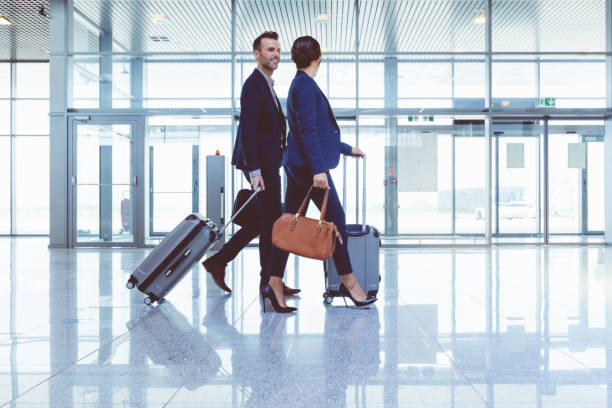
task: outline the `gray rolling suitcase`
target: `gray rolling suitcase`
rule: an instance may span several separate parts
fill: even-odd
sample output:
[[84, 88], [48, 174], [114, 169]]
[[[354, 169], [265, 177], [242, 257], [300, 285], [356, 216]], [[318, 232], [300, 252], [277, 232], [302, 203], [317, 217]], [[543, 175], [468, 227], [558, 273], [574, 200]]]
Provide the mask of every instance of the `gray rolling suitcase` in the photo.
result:
[[[368, 296], [377, 294], [379, 289], [380, 277], [379, 254], [381, 243], [379, 231], [374, 227], [366, 224], [366, 159], [364, 155], [363, 160], [363, 177], [362, 224], [347, 224], [347, 243], [349, 255], [354, 274], [361, 287]], [[339, 292], [339, 287], [341, 280], [332, 257], [324, 262], [325, 280], [325, 291], [323, 294], [324, 302], [330, 305], [334, 298], [341, 296]], [[344, 168], [346, 172], [346, 161]]]
[[126, 285], [129, 290], [135, 287], [140, 291], [148, 296], [143, 300], [147, 305], [164, 298], [187, 273], [214, 245], [224, 233], [225, 229], [256, 195], [260, 191], [259, 187], [244, 204], [220, 230], [212, 221], [198, 214], [190, 214], [161, 241], [136, 269], [130, 277]]

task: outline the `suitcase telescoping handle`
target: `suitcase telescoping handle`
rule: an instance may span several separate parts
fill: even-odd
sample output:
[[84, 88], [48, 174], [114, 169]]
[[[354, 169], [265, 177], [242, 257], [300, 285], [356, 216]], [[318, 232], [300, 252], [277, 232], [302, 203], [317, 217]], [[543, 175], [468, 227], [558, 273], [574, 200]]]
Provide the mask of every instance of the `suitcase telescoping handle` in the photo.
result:
[[228, 221], [224, 224], [219, 232], [219, 236], [220, 238], [223, 234], [228, 225], [230, 225], [234, 220], [242, 211], [257, 194], [261, 191], [261, 187], [259, 185], [257, 188], [251, 195], [248, 199], [232, 216]]
[[366, 199], [367, 195], [366, 194], [366, 178], [367, 180], [366, 173], [366, 156], [365, 153], [362, 157], [363, 163], [363, 178], [362, 183], [363, 187], [362, 196], [362, 232], [365, 232], [366, 228]]
[[[362, 232], [365, 232], [366, 228], [366, 155], [364, 154], [361, 158], [363, 161], [363, 174], [362, 203]], [[347, 193], [346, 183], [347, 155], [343, 155], [343, 179], [342, 204], [343, 208], [346, 208], [346, 191]]]

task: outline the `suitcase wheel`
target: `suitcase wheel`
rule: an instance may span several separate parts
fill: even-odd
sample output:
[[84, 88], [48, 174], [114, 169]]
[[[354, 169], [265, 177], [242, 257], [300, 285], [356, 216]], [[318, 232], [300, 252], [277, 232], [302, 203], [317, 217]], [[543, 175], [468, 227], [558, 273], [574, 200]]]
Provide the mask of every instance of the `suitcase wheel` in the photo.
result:
[[133, 281], [129, 280], [126, 284], [126, 288], [131, 290], [132, 289], [136, 286], [135, 285]]
[[323, 294], [324, 302], [329, 305], [330, 304], [333, 302], [334, 297], [329, 294], [326, 292], [324, 293]]
[[144, 298], [144, 303], [147, 305], [151, 305], [152, 301], [150, 297], [149, 298], [148, 296]]

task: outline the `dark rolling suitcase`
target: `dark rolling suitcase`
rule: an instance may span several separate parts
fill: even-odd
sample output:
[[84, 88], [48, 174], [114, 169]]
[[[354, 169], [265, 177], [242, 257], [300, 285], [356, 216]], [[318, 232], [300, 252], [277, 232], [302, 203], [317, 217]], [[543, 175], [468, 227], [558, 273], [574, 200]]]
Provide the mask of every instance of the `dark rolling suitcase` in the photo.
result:
[[[363, 176], [362, 224], [347, 224], [347, 245], [350, 259], [355, 277], [364, 291], [369, 296], [378, 294], [380, 279], [380, 266], [379, 255], [381, 243], [380, 234], [376, 228], [366, 224], [366, 160], [364, 155], [363, 160]], [[339, 287], [342, 280], [337, 270], [332, 257], [324, 262], [325, 280], [325, 291], [323, 295], [326, 304], [331, 304], [334, 297], [341, 296], [339, 292]], [[344, 167], [346, 170], [346, 162]]]
[[211, 220], [205, 218], [198, 214], [190, 214], [162, 240], [134, 271], [125, 286], [129, 289], [137, 287], [139, 291], [147, 295], [144, 301], [146, 305], [162, 299], [175, 287], [191, 268], [195, 264], [212, 248], [222, 235], [225, 229], [233, 220], [255, 196], [259, 191], [259, 187], [245, 203], [220, 230]]

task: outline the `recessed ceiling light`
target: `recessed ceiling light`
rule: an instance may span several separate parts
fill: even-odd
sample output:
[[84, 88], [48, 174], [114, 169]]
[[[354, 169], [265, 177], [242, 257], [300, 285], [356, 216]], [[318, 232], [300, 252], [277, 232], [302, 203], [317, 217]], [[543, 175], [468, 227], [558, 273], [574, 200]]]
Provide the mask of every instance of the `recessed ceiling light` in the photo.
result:
[[7, 17], [0, 15], [0, 25], [11, 25], [13, 24]]
[[461, 53], [465, 52], [465, 50], [461, 48], [454, 48], [452, 51], [452, 52], [457, 53]]
[[327, 13], [321, 13], [316, 15], [316, 20], [321, 21], [326, 21], [330, 18], [329, 17]]
[[154, 22], [159, 22], [166, 21], [167, 19], [165, 15], [163, 14], [155, 14], [151, 17]]
[[481, 11], [477, 11], [479, 12], [476, 12], [473, 22], [475, 24], [484, 24], [486, 23], [486, 19], [485, 14]]
[[511, 105], [511, 102], [507, 100], [505, 100], [501, 102], [501, 106], [503, 107], [507, 107]]

